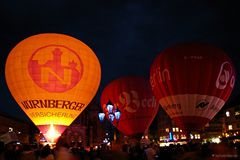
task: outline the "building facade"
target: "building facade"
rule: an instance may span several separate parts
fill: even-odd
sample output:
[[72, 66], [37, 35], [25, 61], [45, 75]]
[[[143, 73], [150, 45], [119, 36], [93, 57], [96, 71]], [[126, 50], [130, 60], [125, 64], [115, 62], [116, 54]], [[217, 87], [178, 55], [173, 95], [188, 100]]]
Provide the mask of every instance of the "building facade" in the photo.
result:
[[192, 131], [190, 135], [186, 135], [181, 128], [176, 125], [162, 108], [160, 107], [157, 117], [158, 117], [158, 121], [157, 125], [158, 127], [158, 131], [157, 135], [159, 136], [159, 141], [162, 142], [167, 142], [172, 141], [177, 142], [186, 141], [187, 137], [194, 141], [199, 142], [204, 140], [206, 141], [210, 141], [213, 139], [217, 138], [221, 138], [224, 131], [224, 124], [225, 118], [223, 112], [219, 112], [212, 120], [201, 129], [198, 131]]
[[35, 129], [36, 131], [36, 127], [30, 122], [24, 121], [15, 117], [13, 117], [5, 113], [1, 112], [0, 113], [0, 135], [6, 135], [7, 133], [11, 133], [11, 135], [16, 135], [16, 138], [13, 139], [16, 139], [17, 137], [17, 140], [22, 142], [23, 143], [28, 143], [35, 137], [33, 136], [32, 136], [34, 132]]
[[240, 135], [240, 105], [236, 105], [236, 106], [228, 108], [229, 109], [224, 110], [224, 115], [223, 130], [224, 128], [223, 135], [226, 137], [231, 137], [233, 138]]
[[163, 109], [161, 106], [159, 109], [159, 111], [155, 119], [157, 119], [158, 133], [157, 133], [160, 142], [168, 142], [173, 141], [178, 142], [186, 140], [186, 136], [183, 132], [182, 129], [177, 126], [174, 122]]

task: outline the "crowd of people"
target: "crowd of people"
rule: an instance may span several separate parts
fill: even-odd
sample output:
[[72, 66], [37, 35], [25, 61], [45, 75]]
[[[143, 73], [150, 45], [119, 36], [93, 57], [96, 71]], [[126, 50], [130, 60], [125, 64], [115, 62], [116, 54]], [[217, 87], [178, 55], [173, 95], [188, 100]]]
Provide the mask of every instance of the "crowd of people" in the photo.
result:
[[203, 144], [197, 143], [191, 143], [184, 145], [172, 145], [164, 147], [160, 147], [159, 145], [153, 143], [145, 144], [138, 143], [130, 144], [124, 144], [120, 150], [114, 152], [108, 148], [101, 147], [95, 148], [91, 147], [88, 151], [82, 146], [76, 144], [70, 145], [66, 143], [59, 141], [54, 148], [51, 148], [50, 145], [31, 145], [27, 144], [21, 145], [17, 145], [13, 143], [5, 144], [1, 143], [0, 148], [0, 160], [185, 160], [189, 159], [202, 160], [215, 159], [219, 158], [224, 159], [238, 159], [240, 156], [240, 143], [225, 143], [225, 142], [218, 144], [207, 143]]
[[240, 142], [236, 143], [223, 141], [219, 144], [215, 143], [196, 143], [190, 142], [187, 144], [182, 145], [178, 144], [171, 145], [163, 147], [161, 147], [158, 145], [151, 143], [148, 145], [144, 145], [138, 144], [133, 147], [130, 147], [128, 153], [129, 151], [129, 160], [213, 160], [211, 159], [231, 160], [240, 159]]

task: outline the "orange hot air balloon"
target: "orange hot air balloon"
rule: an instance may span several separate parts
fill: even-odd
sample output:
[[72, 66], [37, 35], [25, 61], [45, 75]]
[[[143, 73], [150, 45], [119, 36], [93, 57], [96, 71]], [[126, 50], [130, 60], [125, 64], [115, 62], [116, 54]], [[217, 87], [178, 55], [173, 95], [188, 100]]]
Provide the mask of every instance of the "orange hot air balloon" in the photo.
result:
[[[115, 109], [119, 109], [121, 113], [121, 116], [118, 122], [115, 118], [113, 121], [113, 125], [120, 131], [125, 135], [130, 136], [138, 136], [143, 134], [148, 129], [157, 113], [159, 107], [153, 95], [149, 81], [143, 77], [133, 76], [126, 76], [128, 77], [123, 77], [115, 80], [108, 84], [104, 89], [101, 95], [101, 104], [102, 108], [106, 115], [110, 115], [106, 109], [106, 105], [110, 102], [114, 104]], [[106, 116], [108, 119], [110, 117]]]
[[56, 141], [61, 134], [86, 107], [96, 93], [99, 86], [101, 75], [101, 69], [98, 59], [92, 50], [86, 45], [77, 39], [66, 35], [53, 33], [47, 33], [32, 36], [22, 41], [13, 48], [7, 59], [5, 71], [7, 84], [13, 96], [21, 108], [40, 130], [45, 136], [48, 141], [52, 142]]

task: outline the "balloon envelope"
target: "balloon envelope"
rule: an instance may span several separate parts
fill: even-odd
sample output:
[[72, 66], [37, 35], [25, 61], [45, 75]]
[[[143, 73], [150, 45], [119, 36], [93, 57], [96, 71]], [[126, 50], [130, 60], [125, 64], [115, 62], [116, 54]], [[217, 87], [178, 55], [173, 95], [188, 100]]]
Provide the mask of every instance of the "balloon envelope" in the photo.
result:
[[195, 43], [182, 43], [184, 44], [179, 44], [166, 49], [158, 55], [151, 66], [150, 77], [150, 81], [154, 94], [163, 108], [176, 123], [180, 127], [186, 130], [195, 130], [199, 129], [212, 119], [225, 103], [229, 97], [234, 86], [235, 78], [235, 71], [232, 63], [228, 56], [220, 49], [207, 44]]
[[118, 128], [119, 131], [128, 136], [133, 136], [138, 134], [142, 134], [148, 129], [154, 118], [158, 110], [158, 106], [151, 90], [150, 84], [148, 80], [142, 77], [127, 76], [129, 77], [123, 77], [115, 80], [108, 84], [104, 89], [101, 96], [101, 104], [102, 108], [107, 118], [108, 113], [106, 106], [110, 100], [112, 102], [115, 108], [113, 110], [119, 109], [121, 113], [121, 117], [118, 123], [116, 119], [113, 120], [113, 125]]
[[54, 136], [54, 134], [59, 136], [85, 108], [96, 93], [100, 82], [101, 72], [99, 61], [93, 51], [86, 45], [80, 41], [72, 37], [63, 34], [48, 33], [32, 36], [22, 41], [13, 48], [7, 59], [5, 71], [7, 84], [11, 93], [21, 108], [47, 138], [47, 134]]

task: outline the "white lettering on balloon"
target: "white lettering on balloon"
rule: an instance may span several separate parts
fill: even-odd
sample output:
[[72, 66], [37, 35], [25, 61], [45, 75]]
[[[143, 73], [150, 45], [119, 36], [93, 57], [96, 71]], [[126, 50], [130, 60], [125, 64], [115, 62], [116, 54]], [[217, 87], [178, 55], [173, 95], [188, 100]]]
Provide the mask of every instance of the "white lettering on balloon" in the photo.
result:
[[154, 74], [150, 77], [150, 82], [152, 87], [155, 87], [156, 83], [161, 82], [166, 82], [168, 80], [170, 81], [171, 79], [169, 70], [166, 68], [163, 70], [159, 69], [161, 68], [159, 67], [155, 70]]
[[129, 92], [122, 92], [119, 96], [119, 100], [123, 107], [127, 112], [133, 113], [136, 112], [141, 106], [141, 108], [156, 107], [157, 105], [156, 99], [152, 96], [151, 98], [145, 98], [141, 100], [140, 99], [137, 91], [132, 90]]
[[233, 70], [231, 65], [230, 63], [226, 61], [227, 62], [223, 62], [220, 69], [216, 82], [216, 87], [219, 89], [225, 89], [229, 81], [230, 81], [230, 87], [233, 87], [235, 82], [235, 78], [233, 74]]

